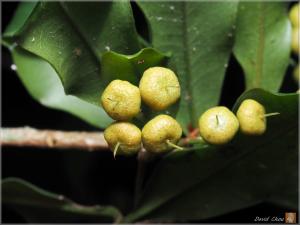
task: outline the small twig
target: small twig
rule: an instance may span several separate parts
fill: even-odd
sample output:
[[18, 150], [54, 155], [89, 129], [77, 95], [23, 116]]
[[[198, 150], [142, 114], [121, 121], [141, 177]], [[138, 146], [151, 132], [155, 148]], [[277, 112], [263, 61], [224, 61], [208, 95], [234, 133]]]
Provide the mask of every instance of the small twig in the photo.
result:
[[1, 128], [0, 133], [0, 142], [1, 146], [26, 147], [46, 148], [61, 149], [80, 149], [90, 151], [98, 151], [96, 150], [108, 151], [109, 149], [102, 132], [74, 132], [51, 130], [40, 130], [28, 127], [23, 128]]

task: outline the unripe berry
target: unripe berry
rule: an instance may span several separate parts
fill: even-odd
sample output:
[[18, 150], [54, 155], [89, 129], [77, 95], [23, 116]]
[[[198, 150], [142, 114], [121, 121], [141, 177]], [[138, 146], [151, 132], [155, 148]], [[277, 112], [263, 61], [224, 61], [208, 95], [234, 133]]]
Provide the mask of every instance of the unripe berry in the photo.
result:
[[157, 111], [165, 109], [174, 103], [179, 99], [180, 95], [180, 87], [179, 82], [175, 74], [172, 70], [162, 67], [153, 67], [148, 69], [144, 72], [139, 85], [140, 90], [142, 99], [148, 106]]
[[101, 97], [101, 102], [104, 109], [108, 115], [112, 118], [116, 120], [124, 121], [129, 120], [140, 112], [141, 98], [139, 88], [133, 85], [126, 81], [118, 80], [114, 80], [107, 86], [103, 93]]
[[117, 153], [121, 155], [131, 155], [136, 153], [140, 150], [141, 146], [141, 133], [140, 129], [133, 124], [126, 122], [116, 122], [111, 125], [105, 129], [104, 133], [104, 137], [108, 144], [110, 149], [114, 151], [114, 155]]
[[237, 112], [237, 117], [239, 121], [240, 125], [241, 132], [248, 135], [262, 135], [266, 130], [266, 124], [265, 109], [263, 105], [252, 99], [247, 99], [242, 102]]
[[239, 123], [235, 115], [227, 108], [222, 106], [217, 106], [219, 107], [214, 107], [204, 112], [199, 119], [199, 132], [202, 138], [208, 143], [215, 145], [222, 145], [227, 143], [232, 140], [237, 132], [239, 127]]
[[175, 148], [179, 148], [174, 145], [178, 142], [182, 135], [182, 129], [178, 122], [170, 116], [166, 115], [158, 115], [147, 123], [142, 130], [142, 140], [144, 148], [148, 151], [154, 153], [162, 153], [167, 152]]
[[297, 27], [299, 27], [300, 26], [299, 21], [299, 3], [295, 4], [294, 4], [290, 10], [289, 15], [290, 20], [292, 24], [292, 26]]
[[299, 27], [295, 27], [294, 29], [293, 27], [292, 34], [292, 44], [291, 42], [292, 46], [291, 44], [292, 52], [295, 54], [299, 54]]

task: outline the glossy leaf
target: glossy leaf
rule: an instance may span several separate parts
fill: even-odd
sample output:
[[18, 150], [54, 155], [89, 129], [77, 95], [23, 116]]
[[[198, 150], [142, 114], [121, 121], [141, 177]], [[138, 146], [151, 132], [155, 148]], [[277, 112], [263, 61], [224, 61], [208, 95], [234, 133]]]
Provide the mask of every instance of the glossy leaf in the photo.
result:
[[237, 20], [237, 24], [234, 49], [234, 54], [244, 70], [247, 89], [258, 87], [273, 91], [278, 91], [280, 87], [290, 59], [291, 33], [291, 26], [288, 17], [288, 13], [287, 4], [283, 2], [241, 2], [239, 5], [239, 10]]
[[45, 222], [49, 223], [60, 222], [70, 223], [79, 222], [118, 222], [122, 219], [122, 215], [116, 208], [109, 206], [86, 206], [76, 203], [61, 195], [58, 195], [41, 189], [23, 180], [16, 178], [7, 178], [2, 183], [2, 203], [9, 206], [18, 212], [31, 223], [41, 223]]
[[37, 2], [21, 2], [16, 10], [12, 19], [6, 28], [5, 31], [4, 35], [6, 38], [11, 37], [12, 37], [17, 34], [17, 32], [21, 29], [28, 18], [34, 9], [37, 4]]
[[204, 110], [218, 103], [225, 72], [233, 44], [233, 26], [237, 11], [237, 2], [195, 2], [191, 1], [175, 2], [154, 2], [138, 1], [137, 3], [144, 13], [149, 24], [152, 45], [159, 50], [172, 53], [172, 57], [168, 66], [177, 72], [182, 89], [182, 93], [177, 118], [185, 130], [191, 121], [195, 127], [197, 119]]
[[[66, 3], [56, 2], [41, 2], [36, 7], [22, 28], [16, 33], [15, 42], [23, 48], [41, 57], [50, 63], [54, 67], [61, 79], [66, 93], [74, 95], [94, 104], [99, 105], [99, 99], [101, 91], [104, 87], [101, 81], [100, 69], [100, 57], [105, 51], [114, 50], [125, 54], [138, 52], [139, 47], [131, 12], [130, 4], [127, 2], [91, 2], [87, 3], [71, 2]], [[105, 21], [104, 25], [100, 21]]]
[[[125, 2], [101, 2], [92, 2], [83, 4], [78, 2], [68, 3], [52, 3], [40, 2], [37, 6], [27, 3], [21, 4], [13, 20], [4, 34], [4, 40], [9, 41], [20, 77], [32, 96], [46, 106], [63, 110], [69, 112], [98, 127], [105, 127], [112, 121], [103, 111], [99, 102], [101, 91], [112, 79], [121, 79], [128, 80], [136, 84], [143, 71], [147, 68], [152, 66], [163, 65], [166, 60], [166, 56], [151, 48], [147, 48], [133, 55], [125, 55], [107, 50], [115, 50], [126, 53], [134, 52], [138, 47], [136, 36], [133, 24], [130, 6]], [[65, 95], [67, 85], [76, 91], [70, 95]], [[105, 24], [92, 22], [91, 18], [101, 21], [107, 19]], [[77, 91], [83, 93], [87, 98], [81, 96]], [[115, 11], [118, 11], [118, 17], [114, 17]], [[83, 56], [83, 49], [86, 53], [86, 57]], [[59, 74], [62, 82], [57, 79]], [[77, 24], [74, 29], [73, 23]], [[70, 21], [64, 18], [69, 17]], [[29, 17], [28, 22], [24, 22]], [[102, 11], [106, 13], [98, 13]]]
[[122, 55], [111, 51], [104, 54], [102, 58], [102, 81], [106, 86], [112, 79], [117, 79], [126, 80], [138, 86], [140, 78], [141, 78], [144, 71], [148, 68], [154, 66], [164, 65], [167, 61], [167, 60], [170, 55], [165, 55], [157, 51], [152, 48], [146, 48], [133, 55]]
[[[222, 147], [204, 146], [196, 151], [174, 152], [163, 158], [152, 174], [145, 188], [137, 210], [127, 217], [127, 222], [144, 219], [170, 219], [178, 221], [182, 220], [186, 221], [207, 219], [263, 202], [275, 202], [284, 206], [288, 205], [293, 209], [297, 208], [298, 191], [297, 182], [298, 151], [297, 147], [298, 109], [298, 94], [275, 95], [259, 89], [254, 89], [242, 95], [238, 100], [234, 108], [234, 112], [243, 100], [249, 98], [255, 99], [265, 106], [267, 112], [279, 112], [280, 115], [268, 118], [268, 128], [266, 133], [259, 137], [252, 137], [239, 134], [230, 145]], [[290, 194], [283, 194], [287, 184], [293, 184], [289, 188]]]
[[[32, 96], [42, 104], [48, 107], [59, 109], [66, 111], [97, 127], [102, 128], [110, 124], [113, 121], [107, 115], [102, 108], [94, 105], [71, 95], [66, 95], [61, 82], [54, 69], [44, 60], [39, 57], [24, 50], [19, 47], [15, 47], [12, 51], [14, 62], [17, 67], [17, 72], [24, 85]], [[161, 65], [165, 63], [167, 57], [151, 48], [147, 48], [142, 50], [136, 54], [127, 56], [112, 52], [108, 52], [104, 54], [102, 59], [103, 65], [101, 73], [102, 75], [102, 83], [107, 84], [113, 79], [125, 79], [137, 84], [140, 76], [142, 75], [142, 71], [146, 68], [157, 65]]]
[[82, 100], [74, 96], [68, 95], [65, 94], [62, 84], [55, 70], [44, 60], [37, 56], [32, 54], [27, 51], [20, 48], [21, 47], [17, 47], [12, 50], [13, 59], [17, 69], [17, 73], [22, 82], [32, 97], [45, 106], [52, 108], [59, 109], [70, 113], [76, 116], [94, 126], [100, 128], [105, 127], [113, 121], [107, 115], [102, 108]]

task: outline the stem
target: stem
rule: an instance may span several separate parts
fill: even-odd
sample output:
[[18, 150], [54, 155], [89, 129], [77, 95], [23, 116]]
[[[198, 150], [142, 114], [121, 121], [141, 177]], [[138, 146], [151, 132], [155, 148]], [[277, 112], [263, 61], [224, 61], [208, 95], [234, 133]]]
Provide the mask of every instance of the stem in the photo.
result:
[[137, 167], [137, 171], [135, 183], [134, 203], [134, 208], [136, 208], [141, 196], [143, 188], [144, 178], [147, 167], [149, 162], [151, 162], [154, 158], [154, 157], [151, 153], [147, 152], [143, 147], [139, 152], [137, 158], [138, 163]]
[[219, 124], [219, 120], [218, 115], [216, 115], [217, 127]]
[[184, 150], [184, 148], [177, 145], [173, 143], [169, 140], [167, 140], [166, 143], [170, 146], [178, 150]]
[[40, 130], [28, 127], [24, 127], [20, 128], [1, 128], [0, 133], [0, 146], [23, 147], [48, 148], [49, 149], [68, 149], [72, 150], [77, 149], [89, 151], [94, 151], [99, 150], [104, 151], [108, 151], [109, 149], [102, 132], [80, 132], [72, 131], [72, 132], [53, 130]]
[[278, 115], [281, 113], [277, 112], [273, 112], [275, 113], [270, 113], [264, 114], [263, 118], [264, 116], [266, 118], [267, 117], [276, 116], [274, 115]]
[[116, 155], [118, 150], [121, 143], [119, 142], [118, 141], [114, 148], [113, 153], [114, 158], [116, 159]]
[[139, 201], [141, 194], [143, 183], [145, 171], [146, 163], [144, 161], [140, 160], [138, 160], [137, 171], [135, 185], [135, 189], [134, 204], [134, 208], [137, 208], [137, 204]]

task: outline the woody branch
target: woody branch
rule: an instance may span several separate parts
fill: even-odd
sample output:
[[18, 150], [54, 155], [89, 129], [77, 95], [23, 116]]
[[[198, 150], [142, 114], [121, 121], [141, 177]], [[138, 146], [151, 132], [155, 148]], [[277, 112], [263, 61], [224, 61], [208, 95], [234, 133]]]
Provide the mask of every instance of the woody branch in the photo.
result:
[[108, 150], [108, 147], [102, 132], [77, 132], [73, 131], [71, 132], [67, 131], [47, 130], [40, 130], [28, 127], [24, 127], [22, 128], [1, 128], [0, 133], [0, 145], [3, 146], [26, 147], [48, 148], [63, 149], [80, 149], [90, 151], [103, 151]]

